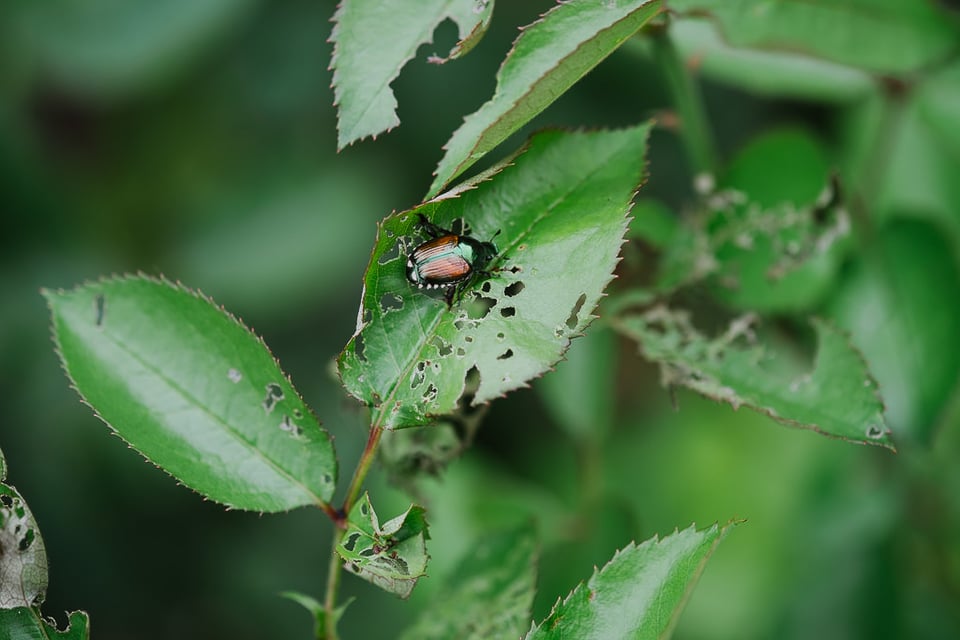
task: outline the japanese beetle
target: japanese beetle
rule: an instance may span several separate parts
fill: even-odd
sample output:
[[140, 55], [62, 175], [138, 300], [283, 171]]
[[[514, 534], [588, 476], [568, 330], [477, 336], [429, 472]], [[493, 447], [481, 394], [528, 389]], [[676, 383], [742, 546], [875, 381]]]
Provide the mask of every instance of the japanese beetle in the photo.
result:
[[452, 305], [455, 296], [461, 295], [464, 289], [480, 276], [488, 277], [490, 273], [484, 269], [498, 253], [493, 242], [483, 242], [469, 236], [455, 233], [432, 223], [422, 214], [418, 214], [418, 224], [431, 238], [420, 244], [409, 253], [406, 268], [407, 279], [418, 287], [426, 289], [447, 289], [445, 296], [448, 308]]

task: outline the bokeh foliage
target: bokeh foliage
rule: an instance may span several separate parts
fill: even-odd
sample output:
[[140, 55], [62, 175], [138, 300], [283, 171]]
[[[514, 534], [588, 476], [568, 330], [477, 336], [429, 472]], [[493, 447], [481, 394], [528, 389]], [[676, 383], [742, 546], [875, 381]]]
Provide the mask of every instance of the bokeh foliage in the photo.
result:
[[[960, 592], [959, 335], [960, 143], [954, 123], [960, 108], [956, 11], [940, 1], [847, 0], [825, 5], [783, 0], [762, 17], [744, 12], [750, 3], [673, 1], [672, 9], [694, 11], [669, 26], [679, 56], [697, 76], [717, 144], [719, 187], [741, 190], [763, 202], [756, 185], [805, 185], [792, 204], [813, 212], [819, 186], [837, 174], [850, 215], [852, 235], [792, 275], [786, 291], [739, 290], [711, 270], [680, 296], [716, 329], [732, 310], [763, 308], [766, 328], [795, 345], [814, 346], [805, 315], [820, 315], [849, 333], [879, 384], [898, 455], [773, 426], [769, 419], [677, 392], [675, 412], [655, 370], [634, 355], [637, 346], [614, 336], [615, 361], [590, 380], [613, 409], [590, 425], [574, 413], [547, 410], [564, 388], [517, 393], [493, 405], [470, 453], [420, 490], [430, 509], [432, 569], [405, 609], [357, 580], [343, 585], [379, 616], [344, 616], [345, 637], [371, 637], [427, 608], [476, 531], [538, 519], [543, 549], [534, 618], [545, 618], [556, 594], [566, 593], [631, 540], [739, 516], [749, 518], [718, 550], [677, 629], [677, 637], [950, 637], [960, 632], [955, 603]], [[43, 531], [51, 566], [49, 611], [89, 610], [98, 637], [176, 637], [186, 623], [197, 637], [305, 637], [310, 622], [292, 603], [263, 596], [289, 588], [318, 593], [327, 545], [315, 535], [328, 527], [319, 513], [297, 512], [275, 519], [219, 511], [140, 463], [67, 394], [50, 345], [40, 286], [67, 287], [102, 274], [141, 270], [164, 273], [213, 295], [265, 337], [310, 406], [322, 407], [342, 460], [354, 461], [363, 440], [363, 420], [347, 405], [328, 365], [353, 331], [362, 278], [378, 220], [418, 203], [452, 131], [493, 93], [495, 72], [521, 26], [552, 6], [550, 2], [498, 4], [487, 36], [468, 56], [439, 67], [424, 64], [423, 48], [394, 83], [402, 126], [388, 135], [335, 154], [337, 128], [330, 85], [329, 2], [135, 3], [114, 0], [60, 11], [43, 3], [11, 3], [0, 10], [0, 202], [7, 226], [0, 257], [3, 449]], [[531, 125], [619, 126], [636, 123], [672, 105], [668, 70], [642, 45], [618, 50]], [[667, 210], [662, 238], [704, 213], [691, 169], [677, 140], [660, 127], [651, 136], [647, 201], [634, 209], [636, 240], [656, 232], [638, 227], [642, 214]], [[658, 243], [637, 241], [626, 247], [618, 288], [649, 278]], [[376, 486], [378, 511], [401, 514], [410, 501]], [[440, 26], [430, 50], [445, 56], [460, 35], [449, 23]], [[582, 378], [563, 369], [597, 362], [572, 355], [557, 372], [582, 394]], [[770, 266], [739, 260], [737, 274]], [[720, 259], [744, 249], [732, 242]]]

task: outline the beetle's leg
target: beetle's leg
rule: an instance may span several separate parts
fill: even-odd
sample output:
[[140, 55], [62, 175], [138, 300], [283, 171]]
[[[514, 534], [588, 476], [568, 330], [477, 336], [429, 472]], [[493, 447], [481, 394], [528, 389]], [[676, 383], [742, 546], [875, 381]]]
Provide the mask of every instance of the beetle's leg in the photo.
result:
[[429, 221], [422, 213], [418, 213], [418, 225], [422, 228], [433, 238], [444, 237], [442, 236], [450, 235], [450, 232]]
[[455, 294], [457, 293], [458, 287], [454, 286], [452, 287], [448, 287], [444, 297], [447, 305], [447, 309], [451, 310]]

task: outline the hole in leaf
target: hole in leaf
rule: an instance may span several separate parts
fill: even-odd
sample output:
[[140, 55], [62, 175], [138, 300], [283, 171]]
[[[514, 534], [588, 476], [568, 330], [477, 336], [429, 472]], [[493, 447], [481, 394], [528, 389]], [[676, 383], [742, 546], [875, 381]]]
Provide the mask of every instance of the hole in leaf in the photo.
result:
[[[394, 243], [390, 249], [382, 254], [378, 260], [379, 265], [384, 265], [392, 261], [399, 259], [405, 252], [401, 242], [398, 241]], [[392, 238], [392, 232], [388, 232]]]
[[353, 343], [353, 351], [357, 359], [361, 361], [366, 361], [364, 354], [365, 349], [365, 345], [362, 332], [355, 335]]
[[421, 385], [425, 380], [425, 375], [426, 361], [419, 361], [416, 365], [414, 369], [411, 381], [411, 389], [415, 389]]
[[428, 385], [428, 386], [422, 396], [425, 402], [430, 402], [436, 399], [438, 392], [438, 388], [432, 383]]
[[466, 311], [468, 320], [480, 320], [487, 316], [490, 310], [497, 304], [497, 300], [493, 298], [484, 296], [476, 295], [467, 306]]
[[512, 349], [507, 349], [504, 353], [497, 357], [498, 360], [505, 360], [510, 358], [514, 355]]
[[[348, 551], [353, 551], [355, 548], [357, 543], [361, 537], [361, 535], [358, 531], [353, 533], [351, 533], [343, 543], [343, 547]], [[366, 510], [362, 505], [361, 507], [361, 511], [363, 515], [367, 515]]]
[[489, 281], [485, 281], [481, 287], [481, 290], [485, 293], [489, 293], [491, 289], [491, 285]]
[[294, 408], [292, 412], [293, 418], [296, 420], [301, 420], [303, 417], [303, 413], [300, 409]]
[[284, 396], [282, 388], [278, 383], [268, 383], [266, 386], [266, 395], [262, 403], [263, 408], [267, 414], [271, 413], [278, 403], [283, 400]]
[[25, 551], [31, 546], [35, 539], [35, 531], [32, 527], [26, 529], [23, 536], [19, 539], [18, 544], [18, 549], [21, 553]]
[[290, 435], [296, 438], [302, 435], [302, 428], [298, 425], [294, 424], [289, 415], [284, 415], [279, 426], [281, 430], [290, 433]]
[[579, 322], [579, 314], [586, 300], [586, 294], [581, 294], [573, 308], [570, 315], [566, 321], [566, 325], [571, 331], [575, 329]]
[[524, 283], [521, 281], [516, 281], [504, 288], [504, 292], [506, 296], [511, 297], [515, 296], [521, 292], [525, 287]]
[[465, 356], [466, 352], [462, 347], [458, 347], [456, 351], [456, 355], [461, 358]]
[[496, 337], [497, 337], [497, 339], [501, 341], [504, 339], [505, 339], [505, 334], [501, 332], [499, 332]]
[[500, 310], [501, 315], [505, 318], [512, 317], [516, 315], [516, 311], [515, 307], [505, 307]]
[[94, 299], [95, 325], [98, 329], [102, 327], [105, 319], [105, 295], [101, 293], [96, 295]]
[[464, 341], [468, 343], [472, 343], [474, 339], [472, 336], [468, 335], [466, 336], [464, 336]]
[[445, 357], [451, 354], [453, 350], [453, 346], [438, 335], [436, 335], [431, 339], [430, 343], [437, 348], [439, 357]]
[[395, 293], [387, 293], [380, 297], [379, 305], [382, 312], [385, 314], [389, 312], [402, 309], [403, 305], [403, 299]]
[[458, 406], [461, 413], [465, 413], [469, 411], [480, 383], [480, 376], [478, 368], [474, 364], [466, 373], [464, 379], [464, 389], [458, 401]]
[[866, 434], [868, 438], [875, 439], [879, 439], [884, 435], [884, 431], [878, 426], [874, 424], [872, 424], [867, 427]]

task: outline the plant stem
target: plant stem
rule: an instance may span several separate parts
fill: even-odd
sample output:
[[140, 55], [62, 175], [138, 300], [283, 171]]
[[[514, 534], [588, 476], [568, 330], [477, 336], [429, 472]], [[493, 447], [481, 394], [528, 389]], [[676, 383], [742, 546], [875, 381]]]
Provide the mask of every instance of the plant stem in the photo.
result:
[[368, 441], [359, 461], [350, 485], [347, 494], [343, 508], [343, 513], [348, 514], [351, 508], [359, 496], [363, 484], [374, 458], [378, 444], [383, 432], [383, 428], [378, 423], [371, 426]]
[[348, 489], [343, 507], [334, 519], [335, 526], [324, 601], [325, 617], [325, 640], [337, 640], [336, 626], [337, 622], [336, 610], [337, 594], [340, 582], [341, 570], [341, 565], [337, 548], [345, 532], [345, 523], [346, 517], [358, 497], [375, 456], [378, 444], [383, 432], [383, 427], [378, 423], [372, 424], [367, 443], [359, 461]]
[[714, 141], [708, 123], [700, 93], [688, 70], [669, 35], [669, 25], [652, 33], [654, 55], [663, 71], [674, 101], [674, 105], [679, 119], [679, 129], [695, 175], [707, 174], [713, 177], [717, 168], [717, 157]]
[[339, 525], [333, 532], [333, 539], [325, 593], [324, 607], [325, 613], [325, 640], [338, 640], [337, 629], [337, 618], [335, 614], [337, 596], [341, 573], [341, 564], [336, 550], [345, 532]]

